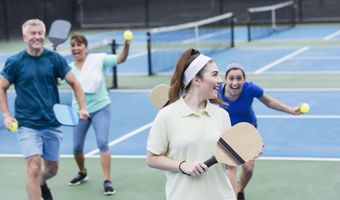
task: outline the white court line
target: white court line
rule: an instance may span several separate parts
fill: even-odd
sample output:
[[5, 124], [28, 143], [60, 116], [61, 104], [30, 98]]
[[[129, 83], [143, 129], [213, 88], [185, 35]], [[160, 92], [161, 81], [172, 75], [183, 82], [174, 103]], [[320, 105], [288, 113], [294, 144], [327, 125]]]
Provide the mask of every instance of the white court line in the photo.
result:
[[340, 119], [340, 115], [312, 115], [306, 114], [304, 115], [257, 115], [257, 118], [262, 119]]
[[[264, 88], [265, 91], [274, 92], [336, 92], [340, 91], [340, 88]], [[109, 93], [150, 93], [152, 89], [117, 89], [115, 90], [110, 90]], [[71, 93], [74, 91], [70, 90], [61, 90], [63, 91], [59, 91], [59, 93]], [[9, 93], [15, 93], [15, 91], [9, 91]]]
[[141, 57], [147, 55], [147, 52], [145, 51], [137, 53], [136, 53], [129, 55], [127, 59], [131, 59]]
[[[264, 88], [265, 91], [274, 92], [336, 92], [340, 91], [340, 88]], [[150, 93], [152, 89], [117, 89], [115, 90], [110, 90], [109, 93]], [[59, 93], [71, 93], [74, 91], [70, 90], [61, 90], [63, 91], [59, 91]], [[9, 91], [9, 93], [15, 93], [15, 91]]]
[[[215, 36], [224, 34], [230, 32], [229, 30], [225, 30], [223, 31], [224, 30], [217, 32], [213, 33], [200, 35], [198, 36], [198, 40], [201, 40], [208, 39]], [[197, 40], [194, 38], [190, 38], [192, 39], [183, 40], [182, 43], [187, 43], [194, 42]]]
[[[135, 58], [142, 57], [148, 54], [148, 52], [146, 51], [141, 52], [132, 54], [129, 54], [127, 60], [134, 59]], [[155, 50], [151, 50], [151, 53], [155, 53], [157, 51]]]
[[339, 162], [340, 160], [340, 158], [326, 158], [310, 157], [259, 157], [260, 160], [282, 160], [299, 161], [334, 161]]
[[311, 57], [313, 56], [306, 56], [302, 57], [294, 58], [291, 60], [340, 60], [340, 56], [317, 56]]
[[[266, 160], [285, 161], [326, 161], [339, 162], [340, 160], [340, 158], [330, 158], [310, 157], [269, 157], [263, 156], [265, 157], [259, 157], [259, 160]], [[112, 155], [111, 158], [115, 158], [132, 159], [144, 159], [147, 157], [144, 155]], [[0, 154], [0, 158], [23, 158], [23, 155], [21, 154]], [[68, 155], [64, 154], [59, 157], [64, 158], [72, 158], [73, 160], [73, 155], [69, 154]], [[99, 155], [90, 155], [92, 156], [87, 156], [87, 158], [98, 158], [101, 156]]]
[[[334, 161], [339, 162], [340, 160], [340, 158], [331, 158], [309, 157], [279, 157], [265, 156], [261, 157], [260, 155], [259, 160], [265, 160], [284, 161]], [[115, 158], [132, 159], [130, 158], [139, 159], [145, 159], [146, 157], [146, 155], [112, 155], [111, 158]], [[101, 156], [99, 155], [95, 155], [93, 156], [88, 157], [90, 158], [98, 158]], [[1, 154], [0, 156], [1, 158]]]
[[[288, 92], [305, 92], [303, 91], [310, 92], [308, 91], [317, 92], [335, 92], [340, 91], [340, 88], [262, 88], [266, 91], [277, 92], [283, 92], [281, 91]], [[147, 93], [151, 92], [152, 89], [118, 89], [114, 90], [110, 90], [109, 93]], [[70, 89], [71, 90], [62, 90], [58, 92], [60, 93], [70, 93], [74, 92]], [[12, 90], [7, 93], [15, 93], [15, 91], [12, 91]]]
[[[90, 44], [89, 45], [89, 50], [97, 48], [102, 46], [106, 46], [110, 44], [111, 43], [109, 39], [104, 39], [104, 40]], [[147, 55], [147, 53], [148, 52], [144, 51], [142, 52], [131, 54], [128, 55], [127, 60], [136, 58], [141, 57]], [[64, 50], [58, 52], [62, 55], [65, 56], [71, 55], [71, 51], [68, 49], [69, 50]], [[154, 50], [151, 51], [154, 52]]]
[[12, 158], [23, 157], [23, 155], [21, 154], [0, 154], [0, 157], [3, 158]]
[[[133, 136], [138, 134], [146, 129], [150, 128], [152, 124], [152, 122], [151, 122], [147, 124], [126, 134], [125, 134], [118, 138], [114, 140], [109, 143], [109, 147], [110, 147], [123, 141]], [[91, 156], [95, 154], [99, 153], [99, 149], [98, 148], [86, 154], [85, 156]]]
[[340, 90], [340, 88], [266, 88], [264, 89], [267, 93], [267, 91], [274, 92], [339, 92]]
[[301, 48], [281, 58], [271, 63], [269, 63], [269, 64], [262, 67], [254, 72], [254, 74], [258, 74], [262, 73], [267, 70], [286, 61], [306, 51], [310, 48], [309, 46], [305, 46]]
[[[317, 119], [340, 119], [340, 115], [300, 115], [296, 116], [288, 115], [259, 115], [256, 117], [261, 118], [266, 118], [275, 119], [275, 118], [282, 119], [299, 118], [303, 118], [310, 119], [308, 118]], [[146, 129], [150, 128], [152, 124], [152, 122], [149, 123], [145, 125], [126, 134], [125, 134], [118, 138], [114, 140], [109, 143], [109, 147], [113, 147], [112, 146], [124, 141], [131, 137], [140, 133]], [[88, 157], [94, 156], [95, 154], [99, 153], [99, 149], [96, 149], [86, 154], [85, 156]]]
[[326, 41], [327, 41], [339, 35], [340, 35], [340, 30], [337, 31], [324, 37], [323, 40]]
[[[145, 159], [146, 157], [146, 155], [111, 155], [111, 158], [118, 158], [129, 159], [133, 158], [134, 159]], [[100, 158], [100, 155], [96, 154], [98, 155], [87, 156], [87, 158]]]
[[[262, 118], [266, 119], [271, 118], [281, 119], [296, 118], [317, 119], [340, 119], [340, 115], [310, 115], [306, 114], [308, 115], [300, 115], [296, 116], [288, 115], [257, 115], [258, 118]], [[147, 124], [126, 134], [125, 134], [109, 143], [110, 147], [123, 141], [133, 136], [138, 134], [148, 128], [152, 126], [152, 122], [151, 122]], [[273, 88], [264, 89], [267, 91], [319, 91], [340, 91], [340, 88], [304, 88], [300, 89], [296, 88], [279, 88], [277, 89]], [[151, 90], [119, 90], [117, 91], [110, 91], [112, 92], [130, 92], [132, 93], [137, 91], [138, 92], [148, 92]], [[99, 151], [100, 150], [96, 149], [84, 155], [87, 157], [96, 157], [96, 155]], [[22, 157], [22, 155], [20, 154], [0, 154], [0, 157]], [[74, 157], [71, 155], [62, 155], [62, 157]], [[69, 91], [62, 91], [65, 92], [71, 92]]]
[[[272, 92], [339, 92], [340, 90], [340, 88], [264, 88], [265, 91]], [[112, 93], [147, 93], [151, 92], [152, 89], [119, 89], [110, 91]]]
[[[308, 75], [321, 74], [336, 74], [340, 73], [340, 69], [339, 71], [332, 70], [328, 70], [330, 71], [282, 71], [270, 72], [266, 72], [266, 75], [274, 74], [275, 75], [299, 75], [304, 74]], [[255, 73], [247, 73], [251, 75]]]
[[[115, 158], [146, 158], [146, 156], [144, 155], [113, 155], [110, 157]], [[22, 158], [24, 157], [23, 154], [0, 154], [0, 158]], [[74, 155], [72, 154], [63, 154], [59, 156], [62, 158], [74, 158]], [[86, 158], [98, 158], [101, 156], [99, 155], [89, 155], [91, 156], [86, 156]]]

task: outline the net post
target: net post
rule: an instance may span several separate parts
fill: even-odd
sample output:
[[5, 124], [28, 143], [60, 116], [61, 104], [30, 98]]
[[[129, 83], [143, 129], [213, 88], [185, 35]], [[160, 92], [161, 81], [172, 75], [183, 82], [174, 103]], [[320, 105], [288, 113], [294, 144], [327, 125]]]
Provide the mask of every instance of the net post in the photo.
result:
[[272, 19], [272, 28], [275, 32], [277, 30], [276, 21], [276, 11], [274, 10], [271, 11]]
[[[297, 22], [296, 18], [297, 14], [297, 12], [299, 12], [298, 14], [299, 16], [300, 14], [299, 8], [299, 4], [297, 3], [296, 2], [293, 6], [293, 27], [295, 27]], [[299, 18], [299, 20], [297, 21], [301, 22], [301, 20], [300, 15]]]
[[247, 32], [248, 42], [251, 42], [251, 16], [250, 18], [251, 13], [248, 11], [247, 10], [248, 15], [247, 20]]
[[152, 68], [151, 52], [151, 33], [149, 32], [147, 32], [147, 50], [148, 56], [147, 54], [148, 64], [148, 75], [151, 76], [153, 75]]
[[[112, 87], [109, 89], [116, 89], [118, 88], [117, 73], [117, 65], [116, 65], [112, 67]], [[116, 45], [116, 41], [117, 40], [113, 39], [111, 45], [111, 50], [112, 54], [116, 54], [117, 44]]]
[[230, 24], [231, 22], [230, 27], [231, 25], [231, 37], [230, 35], [231, 39], [231, 47], [234, 47], [235, 46], [234, 41], [234, 28], [235, 18], [236, 17], [232, 16], [231, 20]]
[[196, 26], [194, 27], [195, 35], [195, 48], [198, 49], [199, 47], [198, 43], [199, 41], [199, 33], [198, 26]]

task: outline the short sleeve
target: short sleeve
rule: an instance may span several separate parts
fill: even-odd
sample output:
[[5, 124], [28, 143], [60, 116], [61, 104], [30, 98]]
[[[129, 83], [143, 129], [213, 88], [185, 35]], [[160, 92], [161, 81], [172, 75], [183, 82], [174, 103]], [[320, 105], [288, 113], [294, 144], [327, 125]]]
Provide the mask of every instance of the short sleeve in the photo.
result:
[[16, 76], [16, 69], [15, 62], [13, 60], [9, 59], [6, 62], [4, 67], [2, 71], [1, 72], [1, 76], [8, 80], [11, 85], [15, 80]]
[[104, 58], [104, 63], [103, 61], [104, 68], [112, 68], [112, 67], [117, 65], [117, 56], [114, 54], [106, 54]]
[[263, 96], [264, 92], [264, 90], [262, 88], [255, 84], [251, 82], [249, 82], [249, 88], [250, 88], [252, 92], [254, 97], [259, 98]]
[[66, 75], [71, 69], [67, 62], [66, 61], [61, 55], [57, 54], [56, 53], [57, 61], [57, 68], [56, 73], [57, 71], [57, 77], [61, 77], [59, 78], [64, 79]]
[[159, 113], [158, 113], [152, 125], [148, 139], [147, 144], [147, 150], [157, 155], [164, 155], [167, 153], [169, 144], [169, 140], [168, 139], [164, 117]]

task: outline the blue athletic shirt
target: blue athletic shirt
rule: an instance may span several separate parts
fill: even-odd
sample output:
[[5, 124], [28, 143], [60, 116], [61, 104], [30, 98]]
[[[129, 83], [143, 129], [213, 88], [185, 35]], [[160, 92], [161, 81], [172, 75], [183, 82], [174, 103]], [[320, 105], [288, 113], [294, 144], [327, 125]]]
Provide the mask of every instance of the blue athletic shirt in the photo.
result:
[[53, 111], [53, 106], [55, 103], [59, 103], [59, 95], [56, 80], [57, 77], [64, 79], [65, 75], [69, 72], [70, 68], [64, 58], [60, 55], [45, 48], [43, 52], [40, 56], [31, 56], [25, 50], [7, 59], [1, 75], [8, 80], [10, 84], [14, 84], [16, 93], [15, 106], [15, 117], [18, 121], [20, 126], [36, 129], [43, 129], [53, 127], [60, 126], [55, 117]]
[[231, 101], [227, 98], [224, 95], [223, 86], [225, 85], [221, 85], [218, 90], [224, 102], [226, 102], [230, 105], [226, 106], [220, 106], [223, 108], [229, 113], [231, 121], [231, 124], [234, 125], [240, 122], [248, 122], [252, 124], [256, 127], [257, 127], [257, 121], [252, 105], [253, 101], [255, 97], [258, 98], [262, 97], [264, 93], [263, 89], [251, 82], [245, 82], [242, 91], [240, 95], [235, 101]]

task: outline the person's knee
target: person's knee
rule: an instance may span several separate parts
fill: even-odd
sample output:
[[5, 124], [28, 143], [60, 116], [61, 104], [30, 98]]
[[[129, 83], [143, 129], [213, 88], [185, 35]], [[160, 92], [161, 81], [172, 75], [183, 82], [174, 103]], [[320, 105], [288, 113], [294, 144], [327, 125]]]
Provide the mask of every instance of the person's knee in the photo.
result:
[[83, 146], [81, 145], [75, 145], [73, 148], [73, 150], [74, 154], [78, 154], [83, 152]]
[[28, 167], [27, 172], [29, 177], [33, 179], [35, 179], [40, 178], [41, 174], [41, 161], [38, 159], [30, 159], [26, 162], [28, 162], [28, 166], [26, 167]]
[[110, 150], [108, 144], [107, 143], [103, 143], [99, 145], [98, 146], [98, 150], [99, 148], [100, 152], [108, 152]]
[[105, 152], [109, 151], [109, 147], [107, 139], [104, 139], [107, 137], [100, 137], [98, 138], [97, 139], [97, 146], [100, 151], [101, 152]]

